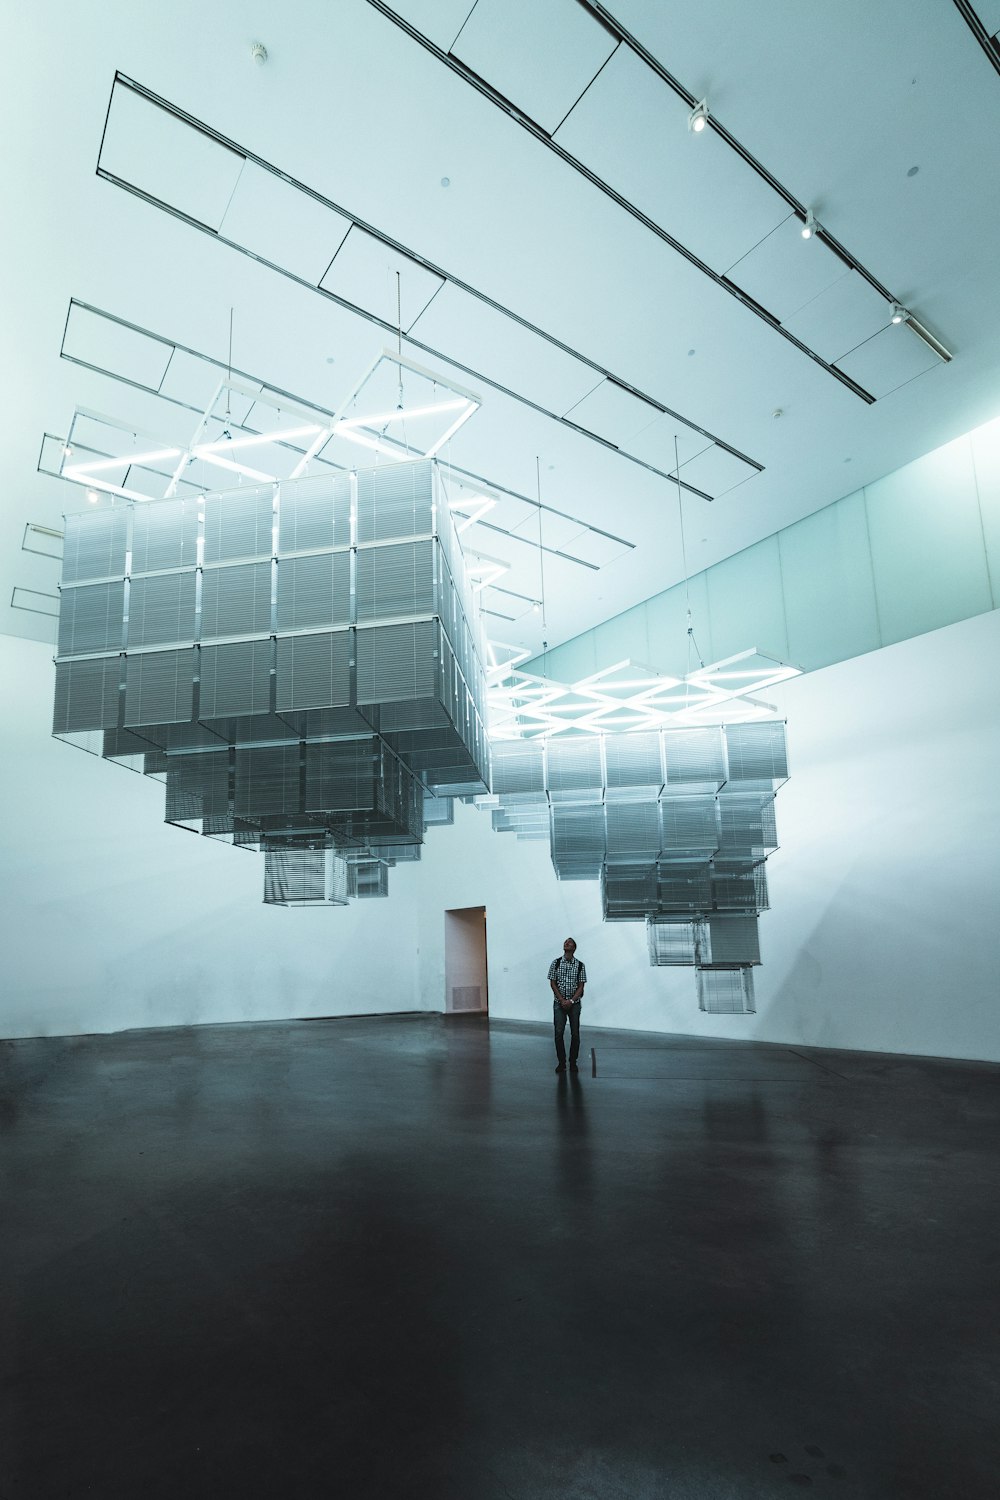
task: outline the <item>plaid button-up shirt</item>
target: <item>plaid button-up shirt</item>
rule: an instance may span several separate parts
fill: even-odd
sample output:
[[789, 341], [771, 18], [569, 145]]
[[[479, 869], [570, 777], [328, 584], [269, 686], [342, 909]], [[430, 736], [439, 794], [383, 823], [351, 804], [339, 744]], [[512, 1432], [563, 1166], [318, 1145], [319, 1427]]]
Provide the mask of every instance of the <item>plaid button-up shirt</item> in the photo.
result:
[[574, 995], [581, 984], [585, 984], [587, 979], [585, 965], [578, 959], [568, 959], [564, 956], [553, 961], [549, 967], [548, 978], [550, 983], [554, 981], [561, 995], [568, 1000]]

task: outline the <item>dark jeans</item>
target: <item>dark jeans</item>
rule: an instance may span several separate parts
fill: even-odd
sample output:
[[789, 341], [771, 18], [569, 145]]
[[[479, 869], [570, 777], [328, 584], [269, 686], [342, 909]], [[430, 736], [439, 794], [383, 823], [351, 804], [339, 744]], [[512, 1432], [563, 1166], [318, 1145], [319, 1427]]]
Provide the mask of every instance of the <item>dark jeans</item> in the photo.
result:
[[581, 1001], [577, 1001], [567, 1010], [554, 1001], [553, 1012], [555, 1048], [559, 1064], [565, 1067], [566, 1059], [564, 1036], [567, 1019], [569, 1020], [571, 1037], [569, 1060], [573, 1064], [577, 1063], [580, 1047], [580, 1025]]

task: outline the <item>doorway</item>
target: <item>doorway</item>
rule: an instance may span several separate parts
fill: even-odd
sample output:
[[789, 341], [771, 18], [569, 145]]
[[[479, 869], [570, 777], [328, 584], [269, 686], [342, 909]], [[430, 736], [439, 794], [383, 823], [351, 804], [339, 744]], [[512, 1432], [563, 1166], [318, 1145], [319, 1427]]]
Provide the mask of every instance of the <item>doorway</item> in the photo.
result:
[[445, 1014], [488, 1014], [488, 989], [486, 911], [484, 906], [445, 910]]

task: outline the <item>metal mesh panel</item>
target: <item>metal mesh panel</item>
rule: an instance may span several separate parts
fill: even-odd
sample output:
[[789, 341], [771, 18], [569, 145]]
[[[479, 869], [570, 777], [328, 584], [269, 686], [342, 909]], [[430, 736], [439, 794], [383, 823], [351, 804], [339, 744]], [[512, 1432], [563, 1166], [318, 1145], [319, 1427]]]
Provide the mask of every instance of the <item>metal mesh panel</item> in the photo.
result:
[[431, 533], [433, 524], [432, 463], [423, 461], [397, 464], [359, 472], [357, 476], [357, 539], [359, 543], [399, 539]]
[[350, 861], [348, 868], [348, 894], [358, 899], [383, 898], [388, 896], [389, 866], [381, 860], [367, 860], [365, 861]]
[[421, 844], [417, 842], [403, 843], [393, 843], [386, 835], [378, 835], [372, 837], [370, 842], [381, 860], [390, 866], [400, 863], [409, 863], [420, 862], [422, 853]]
[[662, 742], [658, 731], [648, 731], [608, 736], [604, 741], [606, 776], [606, 796], [609, 801], [658, 795], [663, 783], [662, 754]]
[[63, 584], [124, 575], [129, 511], [123, 507], [108, 510], [66, 516], [64, 520], [64, 545], [61, 577]]
[[394, 616], [408, 616], [433, 613], [435, 607], [433, 541], [426, 540], [359, 549], [357, 556], [356, 597], [358, 623], [367, 623]]
[[451, 825], [454, 821], [454, 798], [447, 796], [436, 797], [428, 795], [424, 797], [423, 812], [424, 829], [432, 826]]
[[552, 739], [546, 742], [546, 781], [551, 801], [590, 801], [603, 797], [603, 773], [600, 738], [596, 736], [582, 736], [578, 738]]
[[237, 635], [266, 635], [270, 632], [271, 610], [271, 562], [207, 569], [202, 574], [201, 639]]
[[733, 795], [719, 799], [719, 808], [721, 835], [721, 845], [725, 850], [773, 849], [777, 847], [777, 842], [773, 795], [769, 794], [763, 797]]
[[660, 811], [658, 801], [653, 800], [640, 802], [610, 802], [606, 804], [607, 858], [609, 862], [635, 860], [643, 858], [654, 863], [661, 849]]
[[357, 631], [357, 697], [359, 703], [380, 703], [433, 696], [436, 692], [438, 676], [437, 626], [434, 621], [372, 627]]
[[378, 761], [375, 785], [375, 808], [385, 819], [385, 831], [391, 830], [406, 838], [419, 839], [423, 831], [423, 790], [408, 768], [379, 742], [377, 746]]
[[271, 557], [272, 551], [273, 499], [272, 485], [244, 489], [236, 493], [205, 497], [205, 533], [204, 560], [206, 564], [249, 558]]
[[696, 795], [664, 798], [662, 802], [662, 851], [665, 858], [687, 858], [697, 853], [707, 857], [719, 847], [716, 797]]
[[266, 640], [202, 647], [200, 653], [200, 673], [201, 681], [200, 714], [202, 719], [259, 714], [269, 712], [270, 687], [271, 642]]
[[661, 917], [647, 917], [646, 926], [650, 964], [654, 966], [693, 966], [697, 961], [703, 924], [699, 922], [665, 920]]
[[700, 782], [718, 788], [726, 778], [721, 729], [715, 726], [702, 728], [663, 731], [667, 787]]
[[277, 639], [276, 705], [278, 712], [347, 706], [350, 702], [350, 664], [353, 651], [354, 631], [340, 631], [331, 633]]
[[194, 571], [131, 579], [129, 596], [128, 647], [133, 648], [139, 646], [193, 642], [195, 625], [195, 576]]
[[184, 756], [170, 756], [166, 758], [165, 820], [172, 823], [190, 823], [207, 817], [221, 824], [228, 821], [231, 812], [229, 798], [229, 751], [224, 749], [218, 752]]
[[730, 725], [725, 726], [725, 735], [730, 780], [762, 780], [783, 781], [788, 777], [785, 726], [780, 720], [767, 722]]
[[320, 475], [302, 479], [282, 482], [279, 487], [279, 552], [286, 553], [302, 550], [351, 545], [351, 481], [348, 475], [331, 477]]
[[552, 861], [558, 877], [565, 880], [598, 879], [605, 856], [605, 827], [603, 806], [599, 803], [586, 805], [574, 804], [553, 804], [551, 808], [551, 849]]
[[492, 791], [506, 800], [525, 797], [545, 799], [545, 762], [543, 741], [529, 741], [499, 741], [492, 746]]
[[698, 863], [665, 863], [658, 864], [658, 909], [663, 913], [703, 912], [711, 908], [712, 887], [710, 865]]
[[732, 861], [723, 862], [717, 859], [712, 864], [712, 907], [718, 910], [731, 910], [735, 912], [755, 912], [768, 909], [768, 897], [765, 868], [763, 864], [753, 865]]
[[603, 916], [605, 920], [640, 920], [657, 909], [657, 868], [655, 862], [607, 865], [602, 868], [601, 879]]
[[759, 931], [757, 915], [744, 916], [712, 915], [706, 923], [706, 937], [700, 956], [700, 963], [704, 965], [755, 965], [760, 963]]
[[189, 722], [192, 717], [194, 650], [189, 648], [183, 650], [134, 654], [127, 657], [126, 668], [125, 723], [127, 727]]
[[60, 655], [115, 651], [120, 649], [122, 642], [124, 603], [124, 580], [63, 589], [61, 593], [58, 636], [58, 651]]
[[550, 816], [547, 802], [508, 805], [503, 807], [493, 808], [491, 813], [493, 830], [497, 832], [513, 832], [520, 839], [548, 839], [550, 835]]
[[346, 905], [348, 898], [348, 871], [346, 862], [329, 848], [275, 847], [265, 845], [265, 873], [264, 904], [295, 905]]
[[305, 806], [307, 810], [343, 811], [372, 810], [375, 805], [375, 740], [371, 737], [361, 740], [306, 745]]
[[264, 815], [297, 812], [301, 807], [300, 778], [300, 750], [298, 744], [237, 749], [235, 757], [235, 815], [248, 819], [255, 819]]
[[753, 975], [751, 968], [736, 968], [725, 970], [698, 968], [697, 975], [699, 1010], [714, 1014], [755, 1014]]
[[292, 630], [321, 626], [344, 625], [350, 623], [350, 553], [346, 551], [280, 560], [277, 569], [277, 629]]
[[122, 663], [119, 655], [57, 664], [56, 675], [53, 733], [57, 735], [116, 727], [118, 721], [119, 685]]
[[197, 560], [198, 518], [198, 503], [189, 499], [156, 501], [135, 507], [133, 513], [132, 574], [196, 565]]

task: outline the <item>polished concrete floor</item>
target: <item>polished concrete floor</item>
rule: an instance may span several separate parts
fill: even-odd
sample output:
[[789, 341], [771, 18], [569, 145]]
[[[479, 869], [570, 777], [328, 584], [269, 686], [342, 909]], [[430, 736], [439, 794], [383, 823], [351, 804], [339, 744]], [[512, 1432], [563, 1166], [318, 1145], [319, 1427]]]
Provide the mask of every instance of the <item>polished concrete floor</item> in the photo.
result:
[[809, 1487], [816, 1495], [973, 1500], [1000, 1495], [1000, 1172], [1000, 1067], [590, 1030], [579, 1076], [554, 1076], [548, 1028], [432, 1016], [181, 1029], [0, 1043], [0, 1498], [40, 1497], [432, 1497], [436, 1500], [688, 1500], [755, 1500]]

